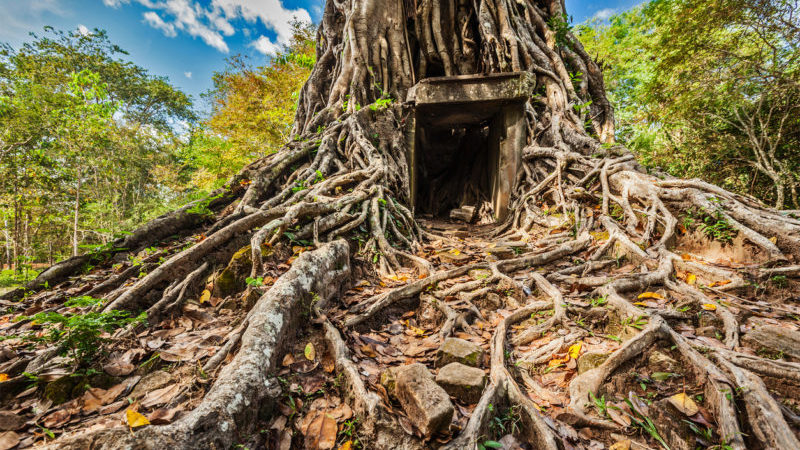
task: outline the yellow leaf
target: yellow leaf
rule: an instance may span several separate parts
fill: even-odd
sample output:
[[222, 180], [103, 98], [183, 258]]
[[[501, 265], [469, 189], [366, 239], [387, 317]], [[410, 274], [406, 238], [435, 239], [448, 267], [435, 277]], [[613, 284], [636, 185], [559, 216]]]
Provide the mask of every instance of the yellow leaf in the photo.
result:
[[777, 241], [777, 237], [774, 236], [768, 239], [774, 244], [776, 244]]
[[726, 285], [732, 282], [730, 281], [732, 280], [723, 280], [721, 281], [713, 282], [709, 284], [709, 287], [722, 286]]
[[668, 398], [668, 401], [680, 411], [687, 416], [693, 416], [699, 412], [699, 408], [695, 402], [688, 396], [684, 393], [678, 393]]
[[577, 359], [580, 354], [582, 346], [582, 344], [583, 343], [579, 342], [569, 347], [568, 352], [569, 356], [573, 358], [573, 359]]
[[455, 248], [450, 250], [450, 253], [454, 255], [460, 255], [461, 253], [461, 251]]
[[0, 373], [0, 382], [3, 382], [8, 380], [9, 379], [9, 375], [6, 373]]
[[352, 441], [346, 441], [345, 443], [340, 446], [338, 450], [351, 450], [352, 448]]
[[717, 309], [717, 305], [708, 303], [706, 304], [701, 305], [702, 309], [709, 311], [713, 311]]
[[548, 363], [548, 367], [555, 367], [568, 362], [571, 356], [567, 355], [562, 358], [555, 357]]
[[304, 356], [310, 361], [311, 361], [315, 360], [316, 356], [315, 347], [314, 349], [313, 343], [309, 342], [305, 347], [304, 352]]
[[211, 296], [211, 292], [207, 289], [203, 291], [200, 297], [199, 302], [201, 304], [209, 300]]
[[687, 284], [692, 285], [694, 285], [696, 282], [696, 275], [689, 273], [686, 278], [686, 280]]
[[633, 304], [638, 306], [649, 307], [649, 304], [645, 302], [634, 302]]
[[664, 297], [657, 293], [653, 292], [644, 292], [638, 296], [638, 299], [645, 299], [649, 298], [660, 299], [664, 299]]
[[135, 428], [151, 424], [150, 423], [149, 420], [143, 415], [138, 412], [131, 409], [126, 410], [126, 416], [127, 422], [130, 428]]

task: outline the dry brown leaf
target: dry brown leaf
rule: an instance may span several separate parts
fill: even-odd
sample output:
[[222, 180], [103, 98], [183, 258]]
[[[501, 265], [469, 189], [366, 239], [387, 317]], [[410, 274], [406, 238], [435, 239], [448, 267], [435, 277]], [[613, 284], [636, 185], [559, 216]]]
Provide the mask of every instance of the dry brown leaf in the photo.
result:
[[21, 441], [21, 437], [13, 431], [8, 431], [0, 433], [0, 450], [8, 450], [15, 447]]
[[692, 398], [684, 393], [678, 393], [668, 398], [668, 401], [680, 411], [687, 416], [692, 416], [696, 414], [699, 410], [699, 408]]
[[306, 448], [314, 450], [330, 450], [335, 446], [338, 427], [336, 422], [329, 414], [322, 412], [318, 412], [317, 416], [313, 419], [306, 430], [305, 437], [305, 442]]
[[193, 348], [189, 346], [185, 345], [177, 345], [161, 352], [160, 353], [160, 358], [166, 361], [171, 362], [178, 362], [189, 361], [194, 359], [197, 348], [195, 347]]
[[168, 409], [164, 408], [160, 408], [152, 412], [148, 417], [149, 422], [154, 425], [163, 425], [171, 423], [175, 418], [176, 415], [180, 412], [180, 408], [174, 408]]
[[179, 384], [174, 384], [152, 391], [145, 395], [145, 396], [141, 401], [142, 406], [149, 409], [150, 408], [167, 403], [180, 391], [181, 385]]

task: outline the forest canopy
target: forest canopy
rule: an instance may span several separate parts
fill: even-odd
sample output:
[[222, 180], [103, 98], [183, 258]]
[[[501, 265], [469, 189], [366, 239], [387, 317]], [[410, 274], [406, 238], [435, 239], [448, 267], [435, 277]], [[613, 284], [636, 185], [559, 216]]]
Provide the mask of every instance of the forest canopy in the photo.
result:
[[644, 164], [680, 176], [701, 178], [740, 193], [753, 195], [776, 208], [800, 209], [797, 186], [800, 182], [800, 24], [797, 1], [792, 0], [653, 0], [612, 17], [608, 21], [594, 20], [575, 27], [576, 34], [591, 55], [603, 64], [605, 81], [617, 120], [617, 138], [637, 152]]
[[154, 75], [127, 59], [127, 52], [111, 42], [102, 29], [87, 33], [58, 31], [49, 27], [17, 49], [5, 44], [0, 55], [0, 218], [2, 224], [0, 266], [13, 267], [18, 275], [7, 273], [2, 284], [14, 283], [16, 279], [33, 277], [30, 264], [51, 264], [70, 255], [81, 254], [103, 246], [141, 224], [188, 201], [201, 197], [218, 187], [250, 161], [275, 151], [289, 136], [298, 94], [314, 63], [313, 25], [295, 22], [292, 43], [266, 64], [255, 66], [242, 57], [232, 57], [227, 68], [214, 76], [214, 87], [205, 95], [212, 111], [204, 117], [202, 99], [192, 99], [164, 77]]

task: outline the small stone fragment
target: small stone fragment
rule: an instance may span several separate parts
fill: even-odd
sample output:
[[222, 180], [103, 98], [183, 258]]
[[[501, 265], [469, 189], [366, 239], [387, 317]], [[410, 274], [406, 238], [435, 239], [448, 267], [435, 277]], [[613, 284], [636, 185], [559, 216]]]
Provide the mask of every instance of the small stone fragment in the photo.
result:
[[483, 349], [476, 344], [459, 338], [447, 338], [442, 345], [437, 353], [435, 367], [442, 367], [453, 362], [458, 362], [465, 365], [479, 368], [483, 360]]
[[485, 383], [485, 374], [483, 370], [454, 362], [441, 368], [436, 377], [436, 381], [449, 395], [458, 399], [467, 404], [473, 404], [479, 402]]
[[602, 364], [610, 355], [607, 353], [591, 352], [587, 352], [580, 356], [577, 361], [577, 370], [579, 375], [587, 371], [595, 368]]
[[408, 418], [412, 423], [424, 436], [429, 437], [438, 431], [447, 431], [454, 413], [454, 407], [446, 391], [435, 382], [433, 376], [424, 365], [416, 363], [398, 368], [395, 372], [396, 378], [395, 394]]
[[450, 211], [450, 218], [454, 220], [458, 220], [469, 223], [474, 222], [476, 210], [474, 206], [463, 206], [460, 208], [454, 209]]

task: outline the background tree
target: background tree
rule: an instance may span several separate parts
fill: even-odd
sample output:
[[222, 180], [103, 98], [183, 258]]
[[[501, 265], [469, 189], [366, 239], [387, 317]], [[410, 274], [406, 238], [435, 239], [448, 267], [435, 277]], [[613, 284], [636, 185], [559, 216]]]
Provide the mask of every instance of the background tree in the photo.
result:
[[190, 99], [162, 78], [152, 76], [143, 69], [123, 59], [124, 51], [109, 42], [105, 32], [96, 30], [88, 34], [59, 32], [47, 27], [44, 36], [34, 38], [17, 49], [4, 45], [0, 59], [0, 140], [3, 147], [1, 169], [3, 173], [0, 196], [9, 229], [5, 231], [12, 265], [21, 258], [30, 262], [53, 261], [67, 254], [77, 254], [81, 246], [93, 248], [169, 208], [170, 195], [165, 196], [161, 184], [159, 168], [180, 165], [177, 155], [181, 123], [195, 119]]
[[795, 1], [729, 0], [709, 0], [697, 2], [674, 0], [656, 0], [610, 19], [608, 23], [595, 21], [579, 28], [578, 35], [586, 43], [588, 51], [608, 66], [605, 75], [618, 114], [620, 139], [639, 152], [646, 164], [662, 167], [671, 173], [698, 176], [739, 192], [753, 194], [781, 209], [788, 203], [797, 209], [797, 176], [800, 160], [796, 151], [800, 129], [798, 98], [800, 51], [796, 34], [800, 29]]

